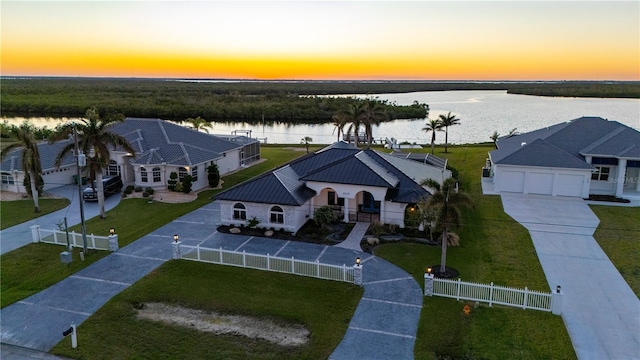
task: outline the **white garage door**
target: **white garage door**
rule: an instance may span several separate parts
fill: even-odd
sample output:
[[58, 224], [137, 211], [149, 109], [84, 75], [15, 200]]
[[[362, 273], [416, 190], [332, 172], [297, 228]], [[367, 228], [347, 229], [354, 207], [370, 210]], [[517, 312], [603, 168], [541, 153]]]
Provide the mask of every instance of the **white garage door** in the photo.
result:
[[565, 196], [582, 197], [582, 192], [583, 186], [585, 179], [584, 175], [558, 174], [558, 182], [556, 190], [556, 195], [561, 196]]
[[507, 192], [513, 192], [522, 193], [524, 190], [524, 181], [525, 175], [524, 171], [502, 171], [500, 175], [501, 180], [499, 186], [500, 191]]
[[551, 195], [553, 191], [554, 174], [550, 173], [540, 173], [532, 172], [528, 174], [527, 185], [527, 192], [533, 194], [538, 194]]

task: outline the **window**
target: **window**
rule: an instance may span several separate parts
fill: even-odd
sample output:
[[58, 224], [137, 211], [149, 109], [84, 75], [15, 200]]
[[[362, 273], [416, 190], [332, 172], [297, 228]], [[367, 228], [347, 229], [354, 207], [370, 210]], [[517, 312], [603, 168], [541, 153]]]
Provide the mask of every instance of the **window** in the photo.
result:
[[145, 183], [148, 182], [148, 174], [145, 168], [143, 167], [141, 167], [141, 181]]
[[111, 176], [120, 175], [120, 167], [115, 160], [110, 160], [108, 165], [106, 174], [107, 176]]
[[154, 167], [152, 171], [153, 171], [153, 182], [161, 182], [161, 171], [159, 167]]
[[181, 167], [178, 170], [178, 181], [181, 182], [185, 179], [184, 178], [188, 173], [186, 169], [187, 168]]
[[4, 184], [9, 184], [13, 185], [15, 181], [14, 180], [13, 176], [6, 174], [2, 174], [1, 176], [3, 185]]
[[246, 209], [244, 205], [240, 203], [238, 203], [234, 205], [233, 210], [233, 219], [238, 220], [246, 220]]
[[283, 224], [284, 222], [284, 213], [282, 208], [278, 206], [273, 206], [270, 211], [270, 222], [273, 223]]
[[596, 171], [592, 174], [591, 178], [592, 180], [603, 181], [607, 181], [609, 178], [610, 169], [611, 168], [607, 167], [596, 166]]
[[192, 181], [195, 182], [198, 180], [198, 168], [197, 166], [193, 166], [191, 170]]
[[333, 191], [328, 191], [328, 195], [327, 204], [330, 205], [336, 205], [336, 193]]

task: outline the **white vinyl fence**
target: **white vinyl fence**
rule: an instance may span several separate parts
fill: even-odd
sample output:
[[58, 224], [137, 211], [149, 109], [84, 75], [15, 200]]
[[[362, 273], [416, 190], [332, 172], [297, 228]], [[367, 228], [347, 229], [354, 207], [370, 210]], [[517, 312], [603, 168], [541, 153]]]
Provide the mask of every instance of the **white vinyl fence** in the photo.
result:
[[254, 254], [243, 252], [229, 251], [221, 249], [205, 248], [198, 246], [179, 245], [180, 258], [190, 260], [255, 269], [287, 273], [318, 278], [352, 283], [356, 283], [355, 268], [352, 266], [323, 264], [317, 261], [313, 262], [289, 258], [277, 257], [268, 255]]
[[[522, 289], [499, 286], [492, 284], [485, 284], [466, 282], [459, 280], [451, 280], [435, 278], [431, 278], [432, 284], [432, 295], [472, 301], [486, 302], [490, 306], [497, 304], [551, 312], [559, 314], [561, 310], [561, 292], [555, 293], [535, 291], [527, 288]], [[427, 289], [429, 279], [425, 275], [425, 289]]]
[[[38, 226], [32, 226], [32, 242], [36, 243], [41, 242], [67, 246], [67, 235], [65, 231], [50, 229], [42, 229]], [[109, 236], [99, 236], [92, 234], [86, 234], [87, 242], [87, 249], [106, 250], [114, 251], [109, 244]], [[83, 248], [83, 238], [81, 233], [76, 233], [72, 231], [68, 233], [68, 240], [71, 247]]]

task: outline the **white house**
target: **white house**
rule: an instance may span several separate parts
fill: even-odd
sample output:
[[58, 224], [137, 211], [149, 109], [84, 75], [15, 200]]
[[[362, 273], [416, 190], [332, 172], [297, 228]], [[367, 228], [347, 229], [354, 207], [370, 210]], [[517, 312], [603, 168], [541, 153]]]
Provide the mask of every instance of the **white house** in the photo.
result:
[[614, 121], [610, 121], [597, 117], [584, 117], [531, 132], [498, 139], [496, 150], [489, 152], [490, 175], [496, 192], [511, 192], [587, 198], [591, 195], [607, 195], [636, 200], [640, 198], [640, 132]]
[[424, 179], [431, 178], [441, 183], [451, 176], [451, 172], [443, 168], [370, 150], [362, 150], [343, 142], [339, 142], [293, 161], [281, 167], [235, 186], [215, 196], [216, 201], [220, 202], [222, 225], [246, 225], [249, 219], [254, 218], [260, 222], [258, 227], [279, 229], [295, 232], [311, 219], [316, 209], [326, 205], [331, 206], [340, 219], [346, 222], [354, 221], [377, 222], [405, 226], [405, 212], [410, 210], [421, 198], [430, 195], [428, 189], [419, 185]]

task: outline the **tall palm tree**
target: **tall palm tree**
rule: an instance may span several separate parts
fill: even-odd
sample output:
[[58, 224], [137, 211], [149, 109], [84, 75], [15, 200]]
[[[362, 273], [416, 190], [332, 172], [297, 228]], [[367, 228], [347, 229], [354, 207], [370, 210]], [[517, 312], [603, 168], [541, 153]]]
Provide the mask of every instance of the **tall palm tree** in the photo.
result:
[[425, 127], [421, 129], [427, 133], [432, 132], [431, 141], [431, 153], [433, 156], [434, 152], [434, 146], [436, 138], [436, 131], [442, 131], [442, 127], [440, 121], [437, 119], [430, 119], [425, 125]]
[[448, 145], [448, 128], [449, 126], [458, 125], [460, 124], [460, 119], [455, 117], [455, 115], [452, 115], [450, 111], [448, 114], [444, 115], [445, 114], [440, 114], [438, 119], [441, 123], [441, 127], [445, 127], [445, 151], [443, 152], [447, 153]]
[[[60, 127], [50, 138], [50, 142], [55, 142], [67, 138], [74, 133], [74, 127], [78, 134], [79, 150], [82, 150], [87, 155], [87, 165], [89, 172], [91, 184], [94, 186], [94, 179], [97, 187], [98, 202], [100, 207], [100, 218], [105, 219], [103, 184], [102, 181], [103, 176], [102, 171], [107, 167], [110, 157], [110, 150], [120, 147], [125, 151], [135, 155], [136, 151], [126, 138], [118, 134], [109, 131], [110, 127], [115, 124], [124, 121], [123, 115], [114, 115], [101, 118], [97, 110], [93, 108], [87, 110], [81, 123], [73, 124], [66, 124]], [[73, 143], [64, 147], [57, 156], [55, 164], [56, 166], [60, 165], [64, 156], [70, 153], [75, 149]]]
[[497, 141], [500, 136], [500, 135], [497, 131], [493, 131], [495, 132], [490, 136], [490, 138], [493, 142], [496, 149], [498, 148], [497, 143]]
[[341, 136], [341, 134], [344, 134], [344, 127], [346, 126], [346, 122], [343, 117], [339, 116], [338, 114], [334, 114], [332, 117], [333, 121], [334, 129], [332, 134], [336, 132], [337, 129], [337, 140], [339, 143]]
[[460, 208], [464, 206], [469, 207], [474, 207], [472, 199], [465, 193], [457, 190], [457, 183], [455, 178], [450, 178], [445, 180], [441, 186], [436, 182], [429, 182], [425, 181], [422, 185], [424, 185], [437, 188], [436, 190], [426, 202], [426, 211], [435, 211], [436, 225], [442, 229], [442, 248], [440, 269], [440, 273], [443, 274], [446, 272], [446, 255], [449, 229], [460, 226], [462, 217]]
[[348, 136], [350, 144], [350, 138], [353, 133], [353, 135], [355, 146], [358, 147], [359, 143], [359, 138], [358, 134], [359, 130], [363, 124], [362, 117], [363, 110], [363, 106], [360, 102], [355, 102], [348, 105], [346, 109], [338, 111], [336, 115], [343, 121], [345, 125], [350, 124], [347, 129], [346, 135]]
[[368, 147], [370, 147], [372, 143], [373, 138], [372, 133], [372, 125], [378, 126], [382, 122], [387, 120], [388, 116], [384, 107], [381, 102], [374, 99], [367, 99], [362, 107], [362, 115], [361, 113], [362, 120], [365, 130], [365, 136], [368, 143]]
[[4, 159], [6, 155], [12, 152], [19, 147], [23, 147], [22, 155], [21, 159], [23, 172], [28, 179], [36, 213], [40, 212], [39, 201], [39, 187], [43, 186], [41, 180], [42, 166], [37, 141], [34, 136], [33, 126], [30, 123], [26, 122], [18, 127], [10, 127], [8, 131], [11, 137], [16, 139], [17, 141], [2, 149], [0, 153], [0, 159]]
[[208, 128], [213, 129], [213, 125], [209, 122], [202, 118], [202, 117], [199, 116], [194, 119], [195, 118], [187, 118], [185, 121], [191, 124], [193, 128], [197, 131], [201, 130], [207, 133], [209, 133], [210, 132], [206, 129]]

